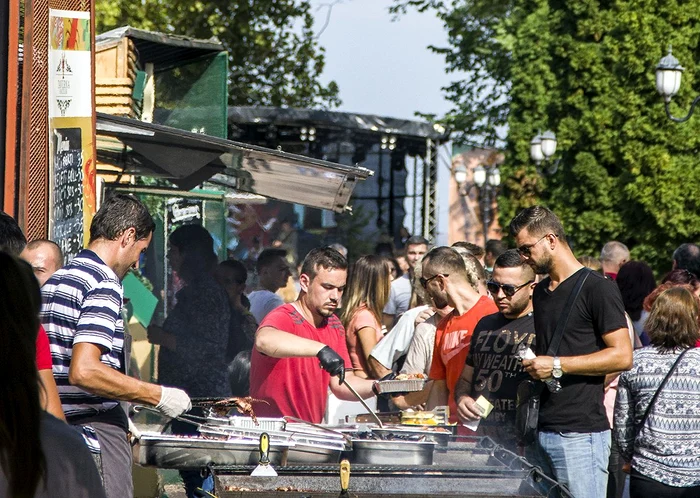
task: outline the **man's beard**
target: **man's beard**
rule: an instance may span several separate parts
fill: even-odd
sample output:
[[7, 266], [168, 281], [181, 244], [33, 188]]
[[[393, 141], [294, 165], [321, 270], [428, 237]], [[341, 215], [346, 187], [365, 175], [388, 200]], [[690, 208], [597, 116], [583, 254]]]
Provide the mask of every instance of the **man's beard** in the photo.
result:
[[551, 256], [548, 256], [547, 258], [539, 262], [533, 261], [531, 265], [536, 274], [541, 275], [546, 275], [550, 273], [552, 269], [553, 263]]

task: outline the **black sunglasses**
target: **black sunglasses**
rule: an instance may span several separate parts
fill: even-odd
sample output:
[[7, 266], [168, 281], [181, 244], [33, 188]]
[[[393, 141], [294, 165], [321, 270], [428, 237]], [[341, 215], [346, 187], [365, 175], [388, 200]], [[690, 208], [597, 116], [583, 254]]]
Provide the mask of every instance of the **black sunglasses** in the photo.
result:
[[552, 236], [557, 237], [557, 235], [555, 234], [546, 234], [543, 236], [538, 240], [534, 243], [530, 244], [526, 244], [518, 247], [517, 250], [519, 254], [525, 257], [530, 257], [531, 253], [531, 249], [538, 244], [543, 240], [549, 235], [554, 235]]
[[510, 284], [501, 284], [494, 281], [487, 281], [487, 288], [492, 295], [494, 296], [498, 295], [499, 289], [502, 289], [505, 296], [511, 297], [518, 291], [522, 288], [534, 282], [534, 280], [531, 280], [521, 285], [517, 286]]
[[449, 277], [449, 274], [445, 274], [439, 273], [435, 275], [426, 279], [426, 278], [421, 277], [419, 280], [423, 288], [426, 288], [429, 282], [438, 277], [438, 276]]

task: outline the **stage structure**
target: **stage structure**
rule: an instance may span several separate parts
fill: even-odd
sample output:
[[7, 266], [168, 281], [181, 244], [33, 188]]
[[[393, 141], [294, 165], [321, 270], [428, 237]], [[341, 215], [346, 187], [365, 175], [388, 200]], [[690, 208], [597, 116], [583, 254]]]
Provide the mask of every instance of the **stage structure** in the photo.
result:
[[[271, 148], [279, 148], [283, 151], [352, 166], [359, 165], [375, 172], [374, 176], [358, 185], [352, 198], [353, 209], [370, 216], [367, 228], [367, 234], [385, 234], [398, 241], [407, 211], [412, 214], [405, 227], [410, 233], [433, 239], [437, 228], [437, 173], [441, 147], [449, 141], [449, 133], [444, 127], [423, 122], [362, 114], [317, 110], [262, 107], [229, 107], [228, 114], [229, 139]], [[322, 216], [305, 209], [305, 217]]]

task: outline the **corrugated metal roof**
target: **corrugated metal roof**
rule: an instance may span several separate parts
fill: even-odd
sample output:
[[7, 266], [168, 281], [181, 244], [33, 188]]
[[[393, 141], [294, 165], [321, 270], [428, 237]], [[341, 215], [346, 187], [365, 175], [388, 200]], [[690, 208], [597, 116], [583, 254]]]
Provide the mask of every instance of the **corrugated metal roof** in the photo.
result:
[[124, 26], [109, 31], [96, 36], [96, 45], [107, 44], [126, 37], [130, 38], [137, 48], [139, 55], [139, 62], [144, 63], [152, 63], [156, 66], [156, 70], [182, 65], [187, 62], [208, 55], [214, 55], [225, 50], [220, 41], [214, 37], [208, 40], [197, 39], [173, 34], [160, 33], [144, 30], [128, 26]]

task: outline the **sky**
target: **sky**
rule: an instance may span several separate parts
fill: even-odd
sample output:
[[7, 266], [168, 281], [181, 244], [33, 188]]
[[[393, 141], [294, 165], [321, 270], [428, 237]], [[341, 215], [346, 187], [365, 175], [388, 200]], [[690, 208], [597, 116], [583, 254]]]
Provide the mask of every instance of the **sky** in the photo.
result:
[[[325, 83], [334, 80], [339, 84], [342, 105], [338, 110], [342, 111], [375, 114], [389, 117], [416, 119], [414, 112], [432, 113], [441, 116], [450, 110], [450, 104], [445, 99], [441, 88], [451, 82], [458, 75], [446, 74], [444, 57], [429, 50], [427, 45], [446, 46], [447, 36], [441, 21], [429, 12], [423, 14], [411, 11], [394, 22], [388, 10], [392, 0], [342, 0], [333, 5], [329, 24], [319, 37], [319, 42], [326, 50], [326, 66], [321, 80]], [[316, 21], [315, 28], [317, 33], [325, 23], [328, 4], [335, 0], [312, 0]]]

